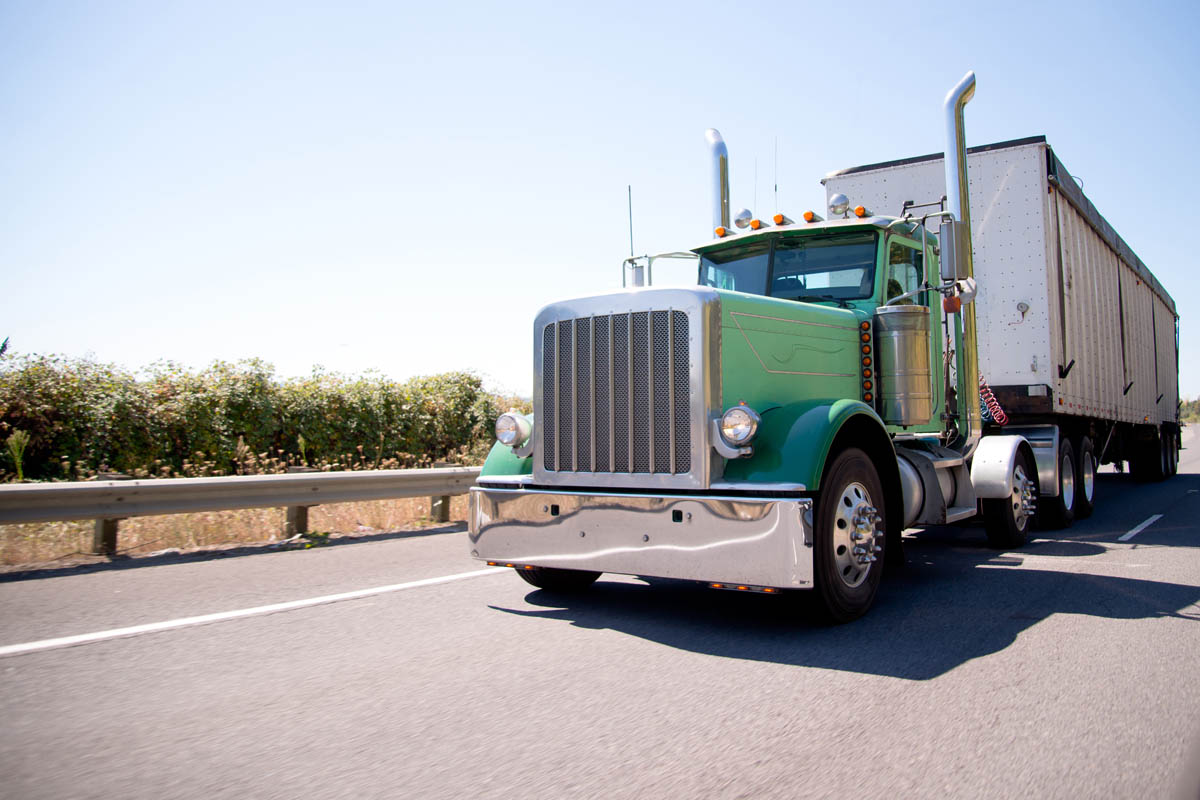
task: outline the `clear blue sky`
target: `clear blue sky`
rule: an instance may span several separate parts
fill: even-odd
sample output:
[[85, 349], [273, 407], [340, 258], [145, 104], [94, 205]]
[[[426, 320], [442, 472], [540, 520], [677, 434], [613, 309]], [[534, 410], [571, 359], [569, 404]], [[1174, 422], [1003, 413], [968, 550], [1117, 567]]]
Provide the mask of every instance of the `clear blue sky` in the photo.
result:
[[530, 393], [533, 315], [547, 301], [612, 290], [628, 247], [626, 184], [632, 184], [637, 252], [681, 249], [709, 238], [709, 170], [702, 132], [718, 126], [730, 146], [734, 204], [771, 214], [776, 140], [781, 208], [794, 213], [824, 205], [819, 178], [832, 169], [941, 150], [941, 98], [968, 68], [977, 71], [979, 88], [966, 116], [973, 145], [1044, 133], [1093, 201], [1173, 294], [1182, 318], [1182, 390], [1200, 394], [1195, 226], [1200, 130], [1200, 3], [1020, 3], [504, 4], [463, 2], [451, 4], [0, 3], [0, 267], [6, 300], [0, 331], [19, 352], [86, 354], [134, 368], [165, 358], [200, 367], [215, 359], [263, 357], [285, 375], [305, 375], [315, 364], [350, 374], [373, 368], [396, 377], [472, 368], [500, 389]]

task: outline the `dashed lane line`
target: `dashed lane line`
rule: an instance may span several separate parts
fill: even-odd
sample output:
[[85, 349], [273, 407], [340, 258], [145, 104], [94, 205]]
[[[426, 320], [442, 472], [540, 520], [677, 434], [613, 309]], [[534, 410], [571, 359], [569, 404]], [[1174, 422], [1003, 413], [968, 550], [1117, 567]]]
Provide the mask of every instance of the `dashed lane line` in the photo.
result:
[[1155, 514], [1144, 521], [1118, 538], [1120, 542], [1128, 541], [1163, 517], [1163, 514]]
[[508, 571], [504, 568], [497, 567], [420, 580], [249, 608], [196, 616], [78, 635], [55, 638], [20, 644], [0, 646], [0, 657], [91, 643], [110, 639], [128, 637], [186, 627], [299, 609], [367, 597], [404, 590], [468, 579]]

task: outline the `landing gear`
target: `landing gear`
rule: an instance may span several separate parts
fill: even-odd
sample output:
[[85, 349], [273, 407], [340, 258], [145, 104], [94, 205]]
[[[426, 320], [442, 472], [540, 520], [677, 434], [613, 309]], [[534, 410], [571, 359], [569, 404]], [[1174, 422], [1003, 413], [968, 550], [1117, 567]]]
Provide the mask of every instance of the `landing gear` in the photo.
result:
[[1022, 450], [1018, 450], [1014, 458], [1011, 478], [1012, 488], [1009, 497], [982, 500], [982, 509], [988, 541], [991, 546], [1003, 549], [1017, 548], [1025, 544], [1037, 503], [1037, 485], [1034, 479], [1035, 473], [1028, 455]]
[[814, 558], [815, 590], [818, 612], [830, 622], [843, 623], [859, 618], [868, 610], [876, 594], [882, 574], [885, 534], [882, 525], [885, 513], [883, 489], [875, 467], [867, 455], [859, 449], [849, 448], [837, 455], [827, 469], [817, 501]]

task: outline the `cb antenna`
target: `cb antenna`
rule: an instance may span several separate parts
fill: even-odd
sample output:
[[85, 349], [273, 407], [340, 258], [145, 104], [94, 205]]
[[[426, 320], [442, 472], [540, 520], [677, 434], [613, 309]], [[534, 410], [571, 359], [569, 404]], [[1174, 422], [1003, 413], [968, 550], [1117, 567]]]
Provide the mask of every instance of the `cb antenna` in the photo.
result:
[[778, 138], [776, 135], [774, 142], [774, 183], [775, 205], [775, 211], [780, 213], [780, 208], [778, 198]]
[[632, 194], [631, 185], [627, 185], [628, 196], [630, 249], [631, 259], [635, 255], [634, 251], [633, 234], [632, 205]]

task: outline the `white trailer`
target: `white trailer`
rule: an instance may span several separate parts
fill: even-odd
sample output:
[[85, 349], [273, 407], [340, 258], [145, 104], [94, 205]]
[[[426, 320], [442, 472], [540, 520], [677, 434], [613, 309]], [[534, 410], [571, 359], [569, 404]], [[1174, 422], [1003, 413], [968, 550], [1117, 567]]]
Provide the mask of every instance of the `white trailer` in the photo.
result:
[[[980, 373], [991, 387], [1008, 421], [1003, 427], [992, 420], [987, 430], [1023, 433], [1035, 447], [1042, 497], [1059, 499], [1042, 505], [1066, 519], [1091, 512], [1095, 464], [1130, 462], [1134, 477], [1158, 480], [1175, 472], [1179, 442], [1178, 317], [1174, 301], [1146, 266], [1097, 211], [1042, 136], [970, 148], [967, 156], [975, 272], [978, 279], [977, 320]], [[943, 155], [937, 154], [851, 168], [831, 173], [823, 180], [828, 198], [841, 193], [876, 213], [919, 216], [938, 211], [945, 191]]]

